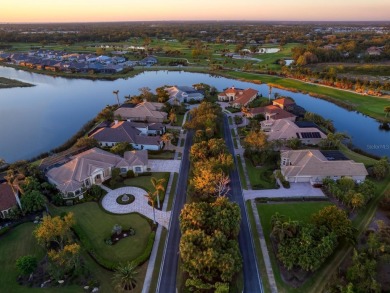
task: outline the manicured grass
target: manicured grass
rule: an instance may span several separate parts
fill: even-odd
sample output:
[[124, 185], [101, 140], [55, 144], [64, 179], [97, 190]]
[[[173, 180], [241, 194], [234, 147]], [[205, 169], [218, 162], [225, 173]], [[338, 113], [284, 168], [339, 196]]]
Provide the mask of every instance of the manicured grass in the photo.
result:
[[27, 292], [51, 292], [55, 293], [58, 292], [62, 293], [81, 292], [85, 292], [82, 288], [74, 285], [61, 288], [47, 288], [43, 289], [39, 288], [31, 288], [20, 286], [17, 282], [18, 272], [15, 266], [15, 263], [18, 258], [25, 255], [35, 255], [40, 260], [44, 255], [44, 251], [42, 247], [38, 245], [32, 233], [36, 226], [31, 223], [26, 223], [18, 226], [0, 238], [0, 292], [18, 292], [22, 293]]
[[[233, 129], [231, 129], [231, 134], [233, 138], [236, 137], [235, 130]], [[229, 118], [231, 118], [230, 116]]]
[[[73, 212], [76, 220], [76, 223], [84, 232], [89, 241], [93, 246], [95, 253], [104, 259], [119, 263], [124, 263], [132, 260], [143, 253], [147, 243], [149, 235], [152, 231], [149, 222], [145, 218], [140, 215], [135, 213], [124, 215], [115, 215], [104, 212], [97, 203], [91, 202], [68, 207], [50, 207], [53, 214], [58, 215], [64, 212]], [[112, 229], [115, 224], [119, 224], [125, 229], [132, 227], [137, 233], [133, 236], [122, 239], [116, 245], [108, 245], [103, 241], [110, 236]]]
[[274, 189], [276, 188], [276, 184], [275, 179], [271, 179], [273, 178], [273, 174], [272, 173], [274, 170], [272, 166], [268, 165], [267, 164], [261, 167], [257, 168], [255, 167], [249, 159], [245, 158], [246, 165], [249, 178], [251, 185], [253, 189]]
[[263, 255], [260, 244], [259, 236], [257, 232], [256, 225], [252, 208], [251, 204], [250, 200], [246, 201], [246, 206], [248, 213], [248, 217], [250, 222], [251, 228], [251, 232], [254, 240], [255, 254], [256, 252], [257, 262], [264, 290], [265, 293], [271, 292], [271, 290], [264, 261]]
[[[286, 292], [296, 293], [307, 292], [314, 292], [309, 290], [313, 282], [313, 278], [310, 278], [304, 285], [299, 288], [294, 288], [284, 283], [281, 277], [275, 254], [274, 253], [270, 242], [271, 224], [271, 218], [276, 212], [285, 215], [293, 220], [298, 220], [303, 222], [307, 222], [310, 219], [311, 215], [326, 206], [331, 205], [331, 202], [304, 202], [300, 203], [292, 203], [270, 204], [257, 204], [258, 211], [269, 253], [275, 278], [279, 292], [283, 293]], [[318, 271], [314, 276], [321, 278]]]
[[346, 147], [345, 145], [341, 144], [340, 147], [339, 146], [341, 152], [348, 158], [355, 161], [356, 162], [363, 163], [366, 167], [371, 166], [372, 166], [378, 161], [374, 159], [355, 152]]
[[173, 179], [169, 196], [167, 207], [167, 211], [170, 211], [172, 207], [173, 202], [176, 190], [177, 183], [178, 179], [178, 173], [174, 173], [174, 175]]
[[0, 88], [5, 88], [22, 87], [31, 87], [35, 85], [31, 84], [16, 80], [12, 79], [4, 78], [5, 77], [0, 77]]
[[225, 107], [226, 110], [232, 113], [236, 113], [241, 112], [241, 109], [232, 107]]
[[230, 125], [234, 124], [233, 123], [233, 120], [231, 116], [229, 116], [228, 119]]
[[184, 118], [184, 114], [177, 114], [176, 117], [177, 119], [175, 123], [173, 124], [176, 126], [182, 126]]
[[245, 176], [244, 169], [242, 164], [241, 157], [239, 156], [237, 156], [238, 168], [241, 184], [243, 189], [247, 190], [248, 189], [247, 184], [247, 182]]
[[[124, 185], [129, 186], [133, 186], [141, 188], [147, 191], [153, 191], [153, 186], [151, 182], [151, 178], [153, 177], [157, 179], [165, 179], [164, 187], [166, 191], [169, 178], [169, 172], [153, 172], [151, 176], [140, 176], [129, 179], [124, 180]], [[165, 196], [161, 196], [160, 199], [161, 203], [163, 201]]]
[[163, 227], [161, 234], [160, 240], [156, 257], [156, 259], [151, 282], [149, 292], [156, 292], [159, 275], [161, 267], [162, 258], [163, 256], [164, 250], [167, 234], [167, 230]]
[[174, 152], [170, 151], [161, 151], [163, 152], [155, 153], [148, 153], [148, 157], [149, 159], [166, 160], [170, 160], [174, 159]]
[[273, 76], [251, 73], [230, 71], [223, 75], [228, 77], [247, 80], [248, 81], [260, 81], [266, 83], [272, 83], [283, 87], [287, 89], [296, 89], [303, 92], [312, 93], [326, 96], [336, 101], [341, 101], [351, 105], [355, 106], [357, 111], [377, 119], [384, 121], [390, 121], [390, 117], [385, 118], [384, 107], [389, 105], [390, 101], [389, 99], [370, 96], [365, 96], [351, 92], [341, 90], [318, 85], [310, 84], [301, 81]]

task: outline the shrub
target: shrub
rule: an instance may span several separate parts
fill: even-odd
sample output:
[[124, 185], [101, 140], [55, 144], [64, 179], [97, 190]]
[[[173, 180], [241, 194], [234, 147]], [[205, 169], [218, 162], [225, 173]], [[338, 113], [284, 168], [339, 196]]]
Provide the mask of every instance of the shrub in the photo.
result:
[[134, 178], [135, 176], [135, 174], [133, 170], [128, 170], [127, 173], [127, 178]]
[[6, 233], [10, 230], [9, 226], [8, 226], [6, 227], [5, 227], [1, 229], [0, 230], [0, 235], [2, 235]]
[[379, 206], [384, 210], [389, 211], [390, 209], [390, 190], [386, 190], [382, 199], [379, 203]]
[[28, 275], [34, 272], [34, 271], [37, 267], [38, 264], [37, 259], [35, 256], [30, 255], [26, 255], [26, 256], [19, 257], [16, 261], [16, 266], [19, 271], [22, 275]]

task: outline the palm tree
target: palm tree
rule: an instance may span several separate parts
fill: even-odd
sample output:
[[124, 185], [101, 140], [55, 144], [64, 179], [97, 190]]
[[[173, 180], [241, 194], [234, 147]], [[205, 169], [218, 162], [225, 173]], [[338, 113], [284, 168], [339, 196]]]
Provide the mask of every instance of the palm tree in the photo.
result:
[[151, 202], [153, 210], [153, 223], [156, 224], [155, 215], [155, 198], [156, 200], [154, 193], [153, 193], [149, 191], [148, 191], [146, 195], [149, 201]]
[[118, 292], [121, 292], [134, 289], [137, 283], [137, 279], [138, 271], [135, 269], [137, 268], [134, 262], [128, 262], [127, 264], [118, 266], [118, 267], [115, 271], [113, 277], [113, 281], [115, 288]]
[[151, 182], [153, 186], [154, 190], [153, 195], [156, 196], [157, 200], [157, 208], [160, 209], [160, 200], [159, 195], [160, 197], [160, 192], [165, 192], [165, 186], [164, 188], [165, 178], [157, 179], [153, 177], [151, 178]]
[[386, 118], [390, 112], [390, 106], [386, 106], [384, 109], [385, 115]]
[[169, 132], [165, 133], [165, 134], [161, 136], [161, 140], [165, 143], [167, 144], [165, 145], [169, 145], [169, 144], [173, 138], [173, 134]]
[[119, 95], [119, 90], [113, 91], [113, 94], [116, 95], [116, 99], [117, 99], [118, 106], [120, 106], [119, 98], [118, 93]]

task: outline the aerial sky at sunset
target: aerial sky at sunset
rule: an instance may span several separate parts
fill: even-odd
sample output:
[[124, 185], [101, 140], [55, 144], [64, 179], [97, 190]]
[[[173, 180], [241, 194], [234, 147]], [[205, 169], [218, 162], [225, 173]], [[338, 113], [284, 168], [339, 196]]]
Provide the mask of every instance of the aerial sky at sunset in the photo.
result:
[[0, 11], [0, 22], [71, 22], [80, 21], [84, 22], [95, 21], [127, 21], [150, 20], [304, 20], [390, 20], [390, 0], [323, 0], [319, 1], [307, 0], [272, 0], [268, 1], [254, 0], [244, 0], [240, 1], [234, 0], [115, 0], [111, 1], [101, 0], [11, 0], [2, 1]]

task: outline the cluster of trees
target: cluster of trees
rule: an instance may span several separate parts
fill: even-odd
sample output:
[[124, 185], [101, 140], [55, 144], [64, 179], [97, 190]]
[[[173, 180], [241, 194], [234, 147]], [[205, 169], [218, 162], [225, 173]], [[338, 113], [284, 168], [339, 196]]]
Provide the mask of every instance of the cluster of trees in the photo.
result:
[[323, 180], [323, 185], [327, 193], [340, 201], [350, 209], [353, 211], [357, 209], [361, 208], [367, 204], [369, 200], [375, 196], [376, 192], [376, 188], [374, 183], [370, 180], [366, 180], [360, 184], [356, 184], [352, 178], [344, 177], [336, 181], [332, 180], [334, 179], [327, 178]]
[[368, 231], [364, 237], [362, 245], [354, 249], [351, 261], [345, 270], [339, 270], [338, 274], [327, 289], [327, 292], [333, 293], [352, 292], [367, 292], [376, 293], [388, 291], [388, 287], [386, 288], [381, 286], [382, 281], [387, 281], [385, 275], [380, 276], [378, 273], [379, 265], [388, 262], [390, 255], [390, 226], [380, 220], [376, 222], [378, 228], [374, 231]]
[[271, 219], [272, 230], [271, 235], [277, 246], [277, 257], [288, 270], [295, 268], [313, 272], [317, 270], [330, 255], [331, 255], [341, 239], [346, 239], [353, 240], [353, 231], [352, 224], [343, 210], [339, 209], [335, 206], [328, 206], [313, 215], [309, 223], [301, 223], [297, 221], [292, 221], [284, 216], [277, 213]]
[[55, 217], [47, 216], [43, 217], [42, 221], [36, 228], [33, 233], [37, 241], [46, 251], [49, 263], [48, 270], [49, 275], [56, 280], [62, 280], [67, 276], [75, 276], [79, 275], [81, 269], [80, 252], [80, 245], [74, 241], [71, 232], [71, 227], [76, 223], [72, 212], [61, 217], [57, 216]]
[[241, 218], [240, 209], [237, 204], [231, 202], [225, 197], [218, 197], [213, 203], [200, 202], [198, 203], [186, 204], [180, 215], [180, 227], [182, 235], [180, 243], [180, 255], [182, 260], [184, 271], [188, 273], [189, 277], [186, 281], [186, 286], [192, 288], [197, 291], [202, 290], [212, 290], [215, 292], [229, 292], [229, 286], [235, 275], [242, 269], [242, 261], [237, 240]]
[[321, 126], [330, 131], [331, 132], [335, 132], [335, 128], [333, 124], [332, 120], [323, 118], [321, 115], [311, 112], [305, 112], [304, 116], [304, 120], [309, 121], [311, 121], [315, 123], [319, 126]]
[[221, 108], [216, 104], [209, 102], [202, 102], [199, 107], [195, 108], [190, 111], [190, 115], [191, 119], [186, 122], [184, 126], [187, 129], [195, 129], [195, 141], [201, 141], [205, 139], [209, 139], [215, 136], [218, 131], [220, 124], [221, 119], [220, 118], [222, 114]]
[[190, 182], [190, 188], [192, 196], [197, 199], [204, 200], [209, 200], [216, 196], [224, 196], [228, 191], [228, 185], [229, 181], [228, 174], [234, 164], [232, 155], [228, 151], [225, 143], [223, 139], [217, 139], [213, 138], [207, 141], [203, 141], [196, 143], [191, 147], [190, 154], [190, 159], [193, 166], [193, 173]]
[[369, 170], [373, 177], [374, 177], [379, 180], [385, 178], [388, 173], [390, 168], [388, 159], [387, 157], [383, 157], [375, 163], [372, 168], [369, 169]]

